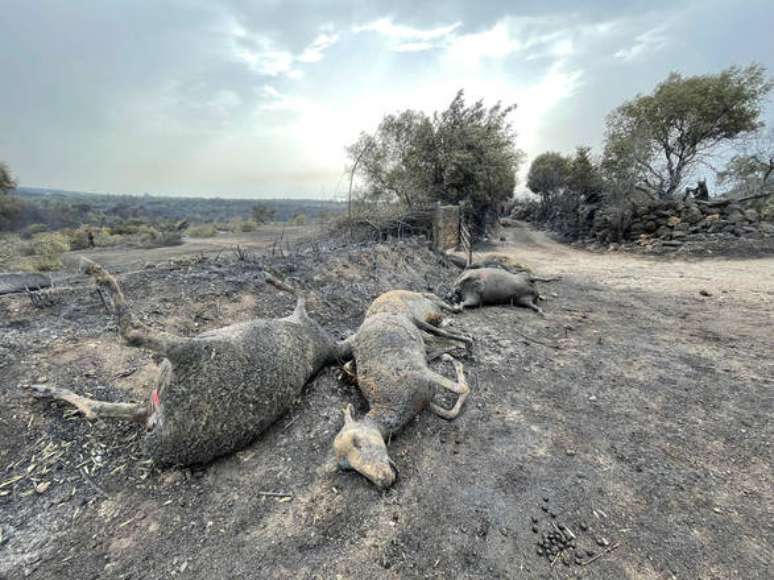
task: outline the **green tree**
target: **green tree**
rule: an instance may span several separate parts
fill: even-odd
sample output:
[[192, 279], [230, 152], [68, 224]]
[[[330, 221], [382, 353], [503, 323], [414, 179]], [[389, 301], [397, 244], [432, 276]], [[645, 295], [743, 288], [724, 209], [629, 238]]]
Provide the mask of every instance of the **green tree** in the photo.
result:
[[556, 197], [562, 193], [567, 186], [570, 178], [572, 161], [558, 152], [549, 151], [538, 155], [533, 161], [527, 174], [527, 188], [541, 197], [541, 201], [544, 211], [548, 208]]
[[466, 105], [463, 91], [459, 91], [447, 109], [430, 117], [421, 112], [409, 110], [385, 117], [373, 135], [364, 133], [347, 151], [363, 184], [362, 198], [370, 201], [397, 204], [409, 210], [438, 201], [445, 203], [465, 203], [471, 210], [471, 216], [478, 226], [484, 225], [500, 202], [511, 199], [516, 183], [516, 175], [524, 154], [515, 147], [515, 134], [507, 119], [516, 106], [503, 107], [500, 103], [488, 108], [480, 100], [471, 105]]
[[10, 171], [5, 163], [0, 162], [0, 194], [6, 195], [12, 190], [16, 188], [17, 184], [10, 172]]
[[721, 145], [759, 129], [762, 106], [773, 85], [762, 65], [752, 65], [744, 68], [732, 67], [717, 74], [685, 77], [673, 72], [648, 95], [640, 95], [618, 107], [608, 115], [603, 165], [608, 177], [620, 187], [635, 187], [646, 190], [662, 198], [671, 198], [693, 174], [699, 165]]
[[256, 204], [253, 209], [253, 220], [258, 224], [264, 224], [270, 222], [274, 220], [276, 215], [276, 209], [272, 207], [267, 204]]
[[737, 154], [730, 158], [723, 170], [717, 173], [718, 183], [729, 187], [731, 191], [741, 196], [756, 195], [769, 192], [774, 190], [774, 129], [767, 132], [762, 131], [746, 142], [742, 144]]
[[423, 113], [411, 110], [406, 110], [397, 115], [386, 115], [373, 135], [362, 133], [356, 143], [348, 148], [348, 153], [353, 162], [353, 167], [365, 183], [364, 197], [372, 201], [397, 202], [410, 209], [428, 200], [428, 176], [424, 174], [422, 167], [432, 146], [433, 130], [430, 119]]
[[0, 231], [4, 230], [15, 229], [19, 226], [19, 219], [26, 205], [22, 200], [8, 194], [16, 187], [16, 182], [5, 163], [0, 162]]
[[308, 220], [307, 216], [303, 213], [300, 213], [293, 216], [288, 222], [289, 225], [298, 226], [303, 226], [307, 224]]
[[599, 170], [591, 158], [591, 149], [587, 146], [577, 146], [575, 156], [569, 163], [569, 168], [567, 178], [567, 188], [580, 198], [588, 202], [594, 202], [598, 200], [603, 190], [603, 181]]

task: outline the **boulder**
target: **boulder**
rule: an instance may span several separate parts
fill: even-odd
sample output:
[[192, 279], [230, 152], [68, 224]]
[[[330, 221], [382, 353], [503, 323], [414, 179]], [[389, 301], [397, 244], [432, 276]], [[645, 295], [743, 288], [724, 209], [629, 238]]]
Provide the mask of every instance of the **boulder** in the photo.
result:
[[672, 216], [667, 219], [667, 222], [666, 222], [668, 226], [673, 227], [681, 223], [681, 218], [677, 216]]
[[735, 201], [726, 205], [721, 207], [721, 212], [725, 214], [729, 214], [741, 211], [743, 208]]
[[665, 238], [671, 235], [672, 231], [670, 227], [664, 226], [660, 226], [656, 232], [656, 236], [663, 238]]
[[754, 209], [750, 208], [743, 211], [743, 213], [747, 220], [752, 223], [757, 223], [760, 219], [759, 213]]
[[694, 204], [688, 204], [685, 209], [683, 213], [683, 219], [690, 224], [695, 224], [701, 221], [704, 217], [704, 215], [700, 209]]

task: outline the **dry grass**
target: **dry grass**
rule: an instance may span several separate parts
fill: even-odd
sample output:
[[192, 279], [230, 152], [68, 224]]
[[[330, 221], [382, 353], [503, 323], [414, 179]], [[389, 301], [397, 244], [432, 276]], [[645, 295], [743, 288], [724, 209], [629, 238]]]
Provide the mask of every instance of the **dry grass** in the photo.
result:
[[69, 237], [61, 233], [41, 233], [33, 236], [32, 240], [14, 245], [8, 266], [12, 269], [24, 271], [52, 271], [62, 268], [61, 255], [70, 250], [70, 242]]
[[199, 224], [197, 225], [193, 225], [186, 229], [186, 235], [190, 237], [199, 238], [203, 238], [214, 237], [217, 233], [215, 226], [211, 224]]

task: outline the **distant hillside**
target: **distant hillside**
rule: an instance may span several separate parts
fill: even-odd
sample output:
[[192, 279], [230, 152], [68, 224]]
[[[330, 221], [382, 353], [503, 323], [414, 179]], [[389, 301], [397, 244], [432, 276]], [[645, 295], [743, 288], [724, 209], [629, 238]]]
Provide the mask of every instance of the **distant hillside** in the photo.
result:
[[188, 220], [192, 223], [226, 222], [235, 218], [250, 218], [256, 205], [264, 205], [274, 209], [276, 221], [286, 221], [302, 213], [310, 219], [342, 212], [346, 206], [342, 202], [302, 199], [273, 199], [269, 200], [243, 199], [165, 197], [146, 195], [123, 195], [101, 194], [37, 188], [21, 187], [16, 190], [15, 195], [30, 203], [22, 218], [21, 226], [33, 223], [44, 223], [52, 227], [72, 227], [82, 224], [107, 225], [129, 219], [137, 219], [153, 222], [163, 220]]

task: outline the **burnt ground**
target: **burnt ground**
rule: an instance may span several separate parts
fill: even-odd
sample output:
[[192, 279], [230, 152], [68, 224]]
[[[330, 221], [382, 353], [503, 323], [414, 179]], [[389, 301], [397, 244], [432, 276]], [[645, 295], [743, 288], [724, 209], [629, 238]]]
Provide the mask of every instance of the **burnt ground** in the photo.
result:
[[[158, 368], [149, 354], [122, 344], [90, 281], [76, 274], [61, 282], [46, 307], [34, 308], [25, 296], [0, 296], [0, 577], [15, 578], [526, 578], [768, 578], [772, 572], [772, 392], [774, 372], [774, 260], [657, 260], [622, 254], [594, 254], [561, 246], [527, 228], [516, 228], [493, 251], [562, 279], [542, 287], [547, 317], [514, 307], [489, 307], [456, 315], [452, 326], [477, 338], [472, 355], [462, 357], [473, 391], [461, 416], [451, 423], [425, 412], [389, 444], [401, 475], [394, 488], [382, 493], [356, 474], [338, 472], [332, 464], [332, 440], [342, 423], [341, 409], [350, 401], [362, 412], [366, 406], [355, 388], [338, 380], [336, 369], [327, 369], [311, 382], [293, 409], [250, 448], [205, 467], [158, 471], [141, 454], [138, 427], [113, 423], [89, 423], [62, 405], [33, 402], [17, 386], [41, 380], [114, 401], [145, 398]], [[152, 325], [188, 335], [254, 316], [286, 315], [293, 301], [263, 284], [260, 268], [269, 266], [307, 290], [310, 313], [341, 337], [357, 328], [368, 301], [384, 290], [399, 287], [445, 293], [458, 271], [417, 243], [339, 247], [331, 242], [305, 245], [296, 256], [240, 262], [233, 255], [185, 260], [121, 274], [119, 279], [136, 312]], [[572, 529], [581, 560], [538, 555], [536, 543], [556, 523]]]

